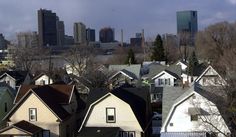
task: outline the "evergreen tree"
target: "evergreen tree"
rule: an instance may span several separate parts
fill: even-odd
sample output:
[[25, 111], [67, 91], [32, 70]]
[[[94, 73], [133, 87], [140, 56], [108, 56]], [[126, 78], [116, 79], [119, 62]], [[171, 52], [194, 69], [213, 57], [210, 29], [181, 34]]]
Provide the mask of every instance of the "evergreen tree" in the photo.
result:
[[165, 61], [166, 59], [164, 51], [163, 42], [161, 36], [158, 34], [154, 42], [154, 45], [151, 57], [151, 60], [156, 61]]
[[134, 53], [132, 49], [129, 49], [128, 54], [126, 59], [125, 64], [136, 64], [135, 54]]
[[189, 75], [193, 75], [193, 73], [196, 68], [199, 64], [197, 57], [194, 51], [193, 51], [189, 59], [188, 73]]

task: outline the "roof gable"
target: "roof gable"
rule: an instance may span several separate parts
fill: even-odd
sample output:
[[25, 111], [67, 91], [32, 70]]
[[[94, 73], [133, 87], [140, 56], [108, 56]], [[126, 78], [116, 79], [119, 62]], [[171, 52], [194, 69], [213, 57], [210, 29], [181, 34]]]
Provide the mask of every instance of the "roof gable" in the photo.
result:
[[43, 130], [43, 129], [26, 121], [22, 120], [24, 121], [21, 121], [12, 125], [9, 127], [7, 127], [0, 131], [0, 134], [3, 135], [10, 135], [8, 134], [15, 135], [33, 135], [33, 134], [38, 132], [42, 130]]
[[[143, 130], [145, 129], [147, 125], [146, 116], [146, 100], [142, 99], [149, 96], [142, 95], [138, 96], [139, 95], [135, 95], [139, 93], [134, 94], [131, 92], [136, 92], [133, 90], [128, 88], [121, 89], [123, 88], [117, 88], [110, 92], [103, 92], [103, 94], [99, 95], [97, 99], [93, 99], [91, 102], [91, 99], [88, 99], [88, 102], [90, 102], [89, 108], [87, 109], [86, 114], [83, 121], [79, 131], [81, 130], [87, 119], [91, 110], [93, 107], [95, 105], [101, 101], [105, 99], [110, 96], [114, 96], [120, 99], [126, 103], [130, 106], [136, 118]], [[92, 90], [90, 94], [94, 95], [93, 94], [94, 90], [93, 92]], [[143, 96], [143, 98], [139, 97], [142, 96]], [[136, 89], [139, 90], [141, 89]], [[97, 93], [99, 92], [98, 90]], [[143, 92], [145, 92], [144, 90]]]
[[19, 89], [16, 97], [14, 103], [16, 104], [15, 106], [9, 114], [9, 115], [13, 113], [14, 109], [16, 109], [16, 107], [19, 107], [24, 100], [26, 100], [31, 93], [35, 94], [44, 104], [46, 106], [60, 119], [63, 120], [69, 116], [71, 115], [62, 107], [62, 105], [71, 103], [70, 102], [74, 91], [74, 86], [72, 85], [48, 85], [44, 86], [28, 85], [22, 85]]
[[1, 76], [0, 77], [1, 78], [5, 75], [7, 75], [14, 79], [15, 79], [16, 83], [16, 85], [18, 85], [22, 84], [25, 80], [26, 76], [27, 78], [28, 72], [26, 71], [2, 71], [1, 73], [0, 71]]
[[165, 70], [161, 72], [152, 78], [152, 80], [164, 75], [168, 75], [172, 77], [177, 79], [179, 77], [177, 77], [171, 73]]
[[124, 70], [128, 71], [132, 73], [138, 78], [140, 77], [141, 65], [142, 64], [135, 64], [131, 65], [109, 65], [109, 69], [108, 70], [112, 72], [113, 71], [117, 71]]
[[203, 71], [203, 72], [195, 81], [195, 82], [199, 82], [202, 78], [202, 77], [207, 76], [218, 76], [222, 81], [223, 79], [215, 69], [210, 65]]

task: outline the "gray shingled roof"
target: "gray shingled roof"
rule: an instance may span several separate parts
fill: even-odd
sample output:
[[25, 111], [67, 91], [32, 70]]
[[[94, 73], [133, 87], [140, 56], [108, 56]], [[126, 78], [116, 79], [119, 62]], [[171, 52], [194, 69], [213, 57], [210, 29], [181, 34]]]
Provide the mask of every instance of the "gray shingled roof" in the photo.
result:
[[178, 78], [181, 78], [181, 74], [183, 72], [181, 72], [182, 70], [180, 65], [177, 65], [173, 64], [175, 65], [166, 66], [159, 64], [151, 64], [148, 66], [149, 70], [148, 74], [144, 75], [143, 76], [143, 77], [147, 77], [149, 80], [156, 76], [158, 74], [163, 71], [166, 71], [172, 75]]
[[140, 77], [141, 64], [135, 64], [133, 65], [109, 65], [109, 71], [112, 71], [110, 72], [115, 71], [117, 72], [118, 71], [124, 70], [128, 71], [132, 73], [138, 78]]
[[187, 95], [189, 95], [189, 91], [191, 91], [189, 87], [184, 88], [180, 87], [164, 87], [163, 90], [162, 107], [162, 122], [164, 123], [165, 120], [170, 110], [173, 105], [173, 104], [177, 102], [183, 98]]

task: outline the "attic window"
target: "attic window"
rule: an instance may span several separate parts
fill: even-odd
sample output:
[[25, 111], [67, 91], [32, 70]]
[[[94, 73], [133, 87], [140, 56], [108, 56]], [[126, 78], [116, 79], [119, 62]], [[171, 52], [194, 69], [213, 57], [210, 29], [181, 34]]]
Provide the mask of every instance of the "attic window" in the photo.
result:
[[116, 122], [115, 113], [115, 108], [106, 108], [106, 122], [109, 123], [115, 123]]
[[191, 119], [189, 120], [194, 121], [198, 121], [198, 115], [191, 115], [190, 117]]
[[37, 109], [35, 108], [29, 108], [29, 121], [37, 121]]
[[170, 123], [170, 126], [173, 127], [173, 123]]

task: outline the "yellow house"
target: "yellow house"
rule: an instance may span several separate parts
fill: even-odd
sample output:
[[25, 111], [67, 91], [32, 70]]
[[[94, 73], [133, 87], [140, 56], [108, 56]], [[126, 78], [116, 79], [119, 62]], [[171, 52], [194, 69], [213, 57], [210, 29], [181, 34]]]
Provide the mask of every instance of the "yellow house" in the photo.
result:
[[42, 86], [36, 85], [22, 85], [19, 89], [17, 93], [16, 97], [14, 101], [15, 105], [11, 111], [7, 114], [5, 118], [8, 122], [8, 126], [0, 131], [0, 136], [11, 136], [9, 137], [15, 136], [20, 137], [18, 136], [45, 137], [73, 137], [76, 126], [77, 103], [76, 92], [76, 88], [72, 85], [46, 85]]

